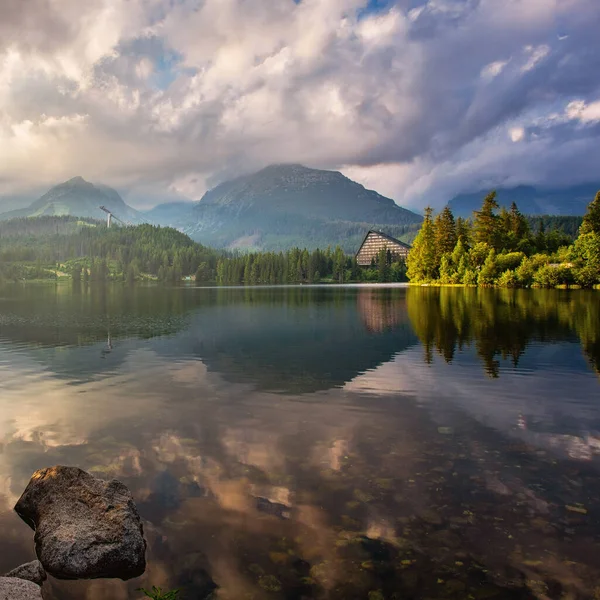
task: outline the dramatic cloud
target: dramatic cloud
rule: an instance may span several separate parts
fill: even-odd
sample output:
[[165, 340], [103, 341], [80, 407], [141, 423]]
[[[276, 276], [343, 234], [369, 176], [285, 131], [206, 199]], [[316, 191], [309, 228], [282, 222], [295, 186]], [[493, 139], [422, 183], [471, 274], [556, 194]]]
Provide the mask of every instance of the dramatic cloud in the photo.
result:
[[442, 202], [456, 191], [506, 183], [565, 184], [599, 179], [595, 155], [600, 119], [600, 10], [596, 0], [400, 0], [391, 3], [362, 0], [88, 0], [2, 0], [0, 7], [0, 197], [12, 197], [79, 175], [116, 186], [142, 205], [179, 194], [195, 198], [224, 178], [254, 170], [273, 162], [301, 162], [310, 166], [339, 169], [401, 202], [418, 207], [426, 202]]

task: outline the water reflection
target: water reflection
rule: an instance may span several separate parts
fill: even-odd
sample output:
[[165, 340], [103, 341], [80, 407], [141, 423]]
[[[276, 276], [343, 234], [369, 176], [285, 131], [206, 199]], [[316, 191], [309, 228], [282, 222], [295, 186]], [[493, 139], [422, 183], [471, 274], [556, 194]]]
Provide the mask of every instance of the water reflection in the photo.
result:
[[[491, 341], [480, 339], [488, 329], [474, 323], [484, 301], [473, 300], [471, 316], [457, 307], [465, 297], [440, 299], [438, 290], [161, 290], [157, 288], [107, 290], [103, 301], [58, 291], [44, 302], [23, 291], [6, 291], [0, 304], [0, 530], [3, 534], [0, 571], [33, 558], [30, 532], [10, 510], [34, 469], [53, 463], [75, 464], [103, 476], [120, 478], [133, 489], [149, 540], [148, 572], [136, 582], [49, 582], [50, 598], [137, 599], [136, 586], [182, 586], [188, 598], [316, 598], [377, 600], [381, 598], [590, 598], [600, 581], [597, 553], [600, 484], [598, 478], [598, 380], [579, 350], [581, 336], [575, 326], [538, 310], [518, 309], [501, 296], [489, 318], [498, 318], [498, 328], [507, 328], [506, 314], [525, 315], [517, 337], [496, 333]], [[438, 342], [442, 321], [434, 307], [455, 323], [453, 359], [446, 363], [450, 341]], [[480, 364], [492, 349], [500, 379], [488, 378]], [[522, 338], [516, 366], [510, 349]], [[111, 352], [103, 354], [110, 324]], [[589, 451], [574, 452], [576, 439]]]
[[413, 288], [408, 295], [408, 307], [411, 323], [424, 348], [426, 361], [431, 362], [434, 349], [448, 362], [452, 361], [456, 352], [473, 343], [488, 375], [498, 378], [500, 364], [497, 358], [508, 359], [516, 367], [529, 344], [535, 341], [554, 344], [559, 341], [572, 341], [578, 338], [590, 362], [596, 371], [600, 372], [600, 299], [595, 291], [582, 291], [576, 294], [568, 291], [544, 290]]

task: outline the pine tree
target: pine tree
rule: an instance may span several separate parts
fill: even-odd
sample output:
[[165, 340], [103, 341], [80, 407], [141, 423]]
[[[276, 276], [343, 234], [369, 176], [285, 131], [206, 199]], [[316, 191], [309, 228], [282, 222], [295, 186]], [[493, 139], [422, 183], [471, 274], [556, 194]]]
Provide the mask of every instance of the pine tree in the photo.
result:
[[596, 194], [595, 198], [588, 206], [587, 212], [583, 220], [580, 231], [583, 234], [596, 233], [594, 234], [600, 235], [600, 191]]
[[467, 249], [469, 248], [471, 240], [471, 233], [470, 229], [469, 222], [461, 217], [458, 217], [456, 221], [456, 230], [457, 240], [462, 241], [464, 247]]
[[496, 192], [492, 191], [484, 200], [481, 210], [475, 212], [474, 225], [474, 237], [475, 243], [484, 243], [498, 251], [500, 244], [500, 233], [499, 218], [495, 212], [499, 207], [496, 197]]
[[529, 224], [526, 218], [519, 210], [515, 202], [512, 202], [510, 211], [511, 223], [511, 229], [515, 236], [518, 243], [530, 235], [530, 229]]
[[493, 285], [495, 282], [497, 274], [497, 264], [496, 253], [494, 249], [491, 249], [479, 273], [478, 278], [478, 285]]
[[546, 251], [547, 247], [547, 243], [545, 231], [545, 227], [543, 219], [540, 219], [539, 224], [538, 231], [535, 240], [535, 244], [537, 251], [541, 253]]
[[423, 223], [420, 230], [415, 239], [411, 250], [408, 255], [407, 262], [407, 275], [410, 281], [417, 282], [426, 282], [434, 280], [437, 274], [435, 239], [435, 230], [432, 218], [432, 209], [428, 206], [425, 210]]
[[449, 206], [446, 206], [439, 215], [435, 218], [435, 242], [438, 261], [445, 254], [451, 253], [454, 249], [457, 242], [457, 234], [454, 216]]

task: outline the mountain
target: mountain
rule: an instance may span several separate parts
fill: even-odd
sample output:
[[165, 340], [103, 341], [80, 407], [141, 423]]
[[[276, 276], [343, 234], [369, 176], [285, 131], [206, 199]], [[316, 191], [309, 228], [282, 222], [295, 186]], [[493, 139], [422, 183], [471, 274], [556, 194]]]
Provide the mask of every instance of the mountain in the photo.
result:
[[225, 182], [207, 192], [199, 202], [176, 215], [170, 215], [171, 221], [164, 224], [178, 227], [197, 241], [209, 246], [251, 249], [276, 250], [297, 246], [310, 248], [340, 245], [349, 252], [355, 251], [365, 233], [372, 228], [381, 228], [394, 237], [412, 236], [422, 219], [419, 215], [396, 205], [394, 201], [364, 187], [337, 172], [312, 169], [300, 165], [283, 164], [270, 166], [256, 173]]
[[[508, 209], [514, 200], [522, 213], [532, 215], [567, 215], [580, 216], [585, 214], [588, 205], [593, 199], [596, 193], [600, 188], [600, 183], [593, 183], [561, 188], [539, 188], [524, 185], [510, 188], [496, 188], [498, 203]], [[449, 205], [456, 216], [468, 217], [472, 216], [473, 211], [480, 209], [484, 198], [490, 190], [460, 194], [450, 200]]]
[[126, 204], [118, 193], [113, 189], [107, 186], [88, 182], [81, 177], [75, 177], [52, 188], [27, 208], [7, 212], [0, 214], [0, 220], [22, 217], [53, 216], [75, 216], [88, 218], [101, 219], [105, 218], [105, 213], [98, 208], [103, 205], [112, 212], [118, 218], [126, 222], [140, 222], [144, 220], [141, 214]]
[[190, 201], [177, 201], [160, 204], [149, 210], [143, 211], [143, 216], [149, 221], [161, 225], [169, 226], [175, 224], [181, 224], [182, 221], [185, 221], [186, 217], [191, 211], [194, 203]]

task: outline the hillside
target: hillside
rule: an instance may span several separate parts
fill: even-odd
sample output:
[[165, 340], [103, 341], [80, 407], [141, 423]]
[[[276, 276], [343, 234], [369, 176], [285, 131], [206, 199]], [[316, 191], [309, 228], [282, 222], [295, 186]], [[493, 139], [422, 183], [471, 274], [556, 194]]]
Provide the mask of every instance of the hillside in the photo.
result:
[[[518, 205], [522, 213], [530, 215], [566, 215], [581, 216], [585, 214], [588, 205], [600, 188], [600, 183], [592, 183], [563, 188], [546, 189], [529, 186], [520, 186], [509, 188], [496, 188], [498, 205], [509, 208], [513, 201]], [[473, 212], [481, 207], [482, 200], [490, 190], [460, 194], [451, 199], [448, 204], [456, 216], [471, 217]]]
[[[170, 212], [168, 221], [156, 220], [162, 224], [178, 227], [194, 239], [211, 246], [249, 249], [280, 250], [295, 246], [311, 248], [340, 245], [348, 252], [355, 252], [364, 234], [371, 228], [382, 228], [390, 235], [411, 239], [422, 220], [420, 216], [395, 204], [392, 200], [372, 191], [336, 172], [312, 169], [298, 165], [272, 165], [256, 173], [225, 182], [206, 193], [200, 201], [191, 207], [183, 206], [181, 213]], [[165, 207], [157, 207], [153, 214], [158, 220]]]
[[52, 188], [27, 208], [7, 212], [0, 214], [0, 220], [4, 220], [22, 217], [55, 216], [73, 216], [97, 219], [104, 219], [104, 214], [98, 207], [105, 206], [116, 216], [124, 221], [136, 223], [143, 220], [141, 214], [126, 204], [118, 193], [113, 189], [107, 186], [99, 184], [95, 185], [85, 180], [81, 177], [75, 177]]
[[0, 221], [0, 241], [7, 238], [28, 237], [32, 238], [56, 235], [66, 235], [79, 232], [82, 228], [97, 227], [105, 228], [105, 221], [101, 220], [89, 219], [72, 216], [44, 216], [40, 217], [32, 218], [23, 217]]

